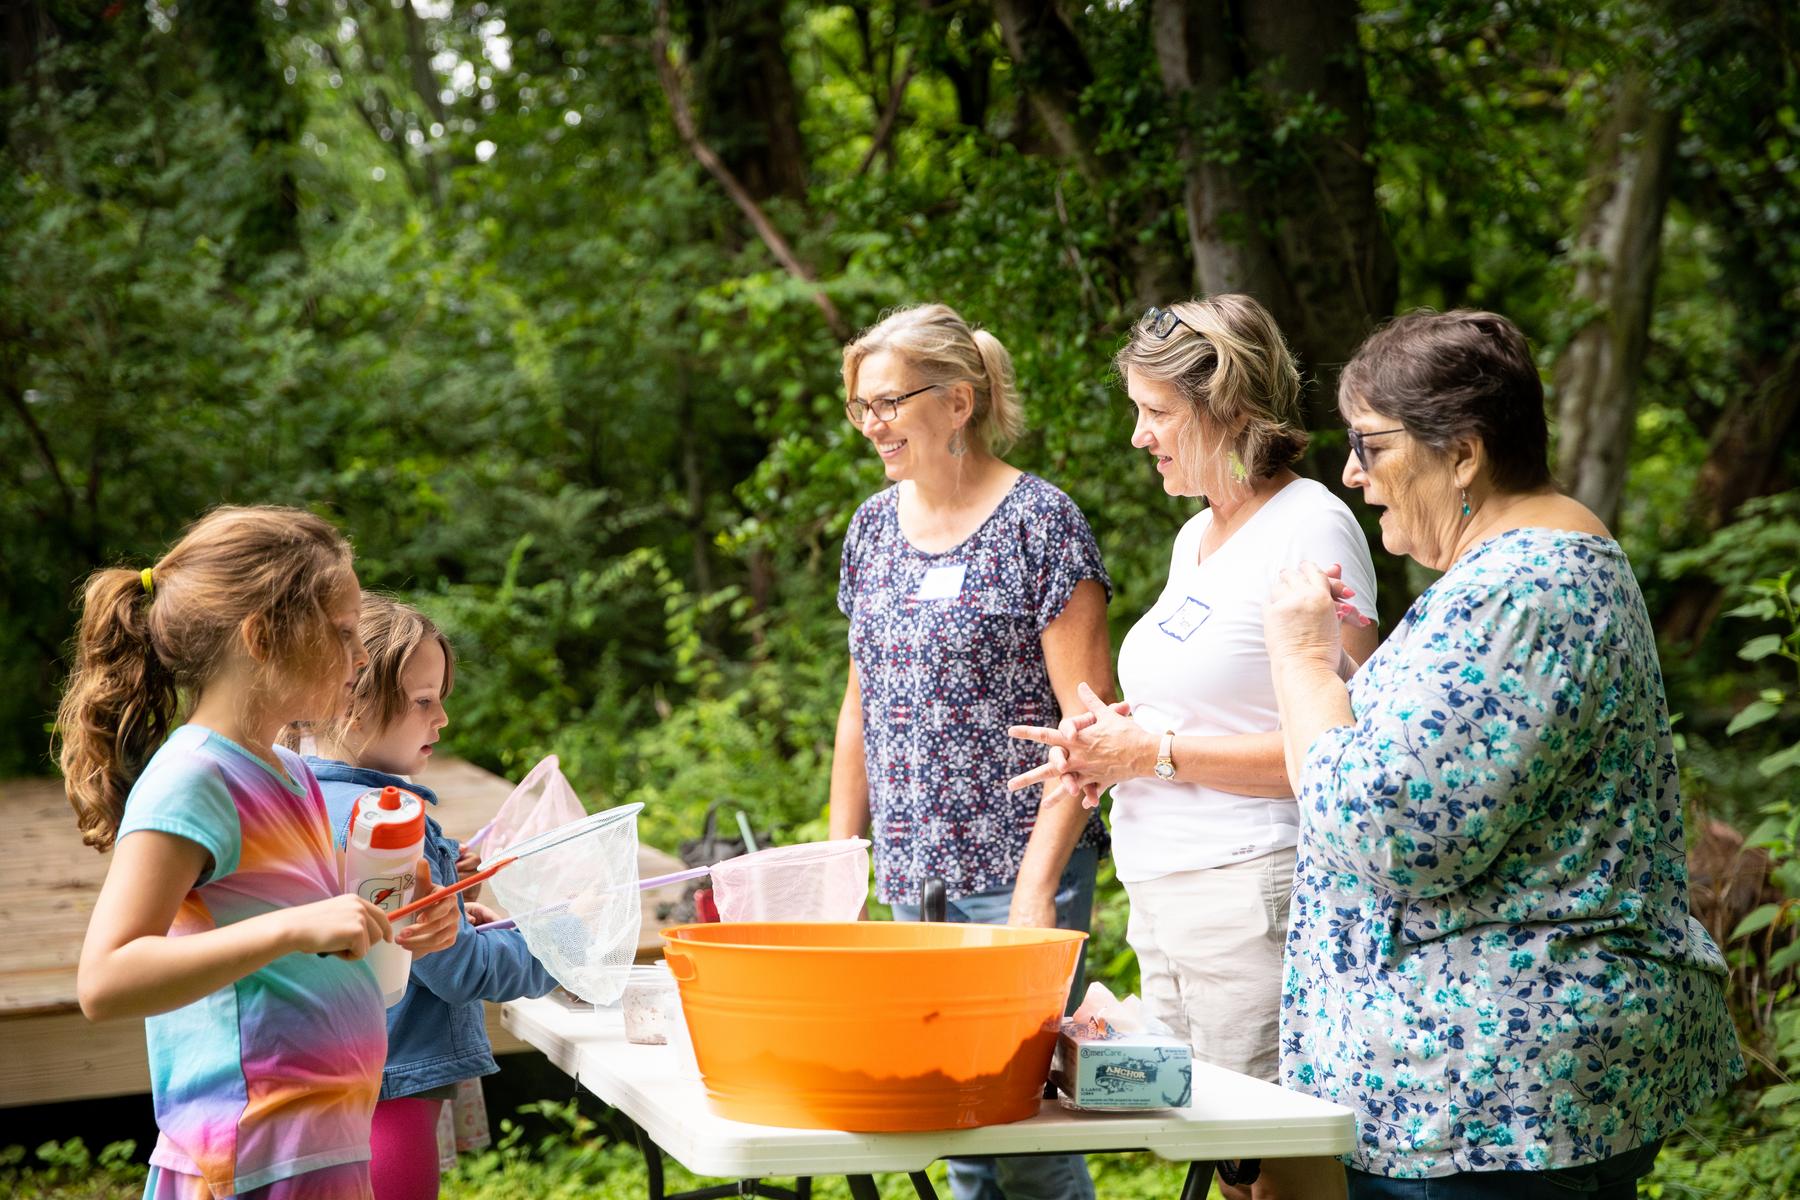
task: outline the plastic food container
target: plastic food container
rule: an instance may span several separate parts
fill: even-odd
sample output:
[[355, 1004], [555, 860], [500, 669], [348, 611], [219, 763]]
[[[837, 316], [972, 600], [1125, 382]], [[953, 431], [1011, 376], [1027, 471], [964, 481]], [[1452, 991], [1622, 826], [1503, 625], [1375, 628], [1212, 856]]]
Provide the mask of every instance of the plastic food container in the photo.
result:
[[632, 966], [622, 999], [623, 1023], [627, 1041], [638, 1044], [662, 1045], [668, 1043], [671, 1023], [681, 1020], [676, 979], [665, 964]]
[[863, 1131], [917, 1131], [976, 1127], [1025, 1119], [1038, 1112], [1065, 1000], [1085, 934], [1069, 931], [923, 922], [686, 924], [663, 931], [668, 965], [679, 982], [681, 1003], [703, 1081], [716, 1112], [732, 1119], [775, 1126]]

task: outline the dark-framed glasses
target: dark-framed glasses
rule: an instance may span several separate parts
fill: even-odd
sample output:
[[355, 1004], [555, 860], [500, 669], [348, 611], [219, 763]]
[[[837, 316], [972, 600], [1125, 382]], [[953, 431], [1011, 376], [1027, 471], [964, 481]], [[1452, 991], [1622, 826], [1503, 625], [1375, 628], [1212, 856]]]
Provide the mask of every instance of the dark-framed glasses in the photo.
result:
[[1143, 319], [1150, 335], [1158, 340], [1166, 340], [1178, 325], [1193, 329], [1174, 312], [1153, 306], [1146, 311]]
[[1365, 454], [1364, 443], [1366, 439], [1404, 431], [1404, 426], [1395, 428], [1364, 433], [1352, 428], [1347, 429], [1348, 440], [1352, 450], [1363, 469], [1367, 470], [1369, 465]]
[[877, 419], [886, 422], [894, 420], [901, 404], [914, 397], [944, 385], [933, 383], [901, 395], [869, 399], [853, 398], [845, 403], [845, 413], [850, 422], [859, 426], [863, 424], [869, 413], [873, 412]]

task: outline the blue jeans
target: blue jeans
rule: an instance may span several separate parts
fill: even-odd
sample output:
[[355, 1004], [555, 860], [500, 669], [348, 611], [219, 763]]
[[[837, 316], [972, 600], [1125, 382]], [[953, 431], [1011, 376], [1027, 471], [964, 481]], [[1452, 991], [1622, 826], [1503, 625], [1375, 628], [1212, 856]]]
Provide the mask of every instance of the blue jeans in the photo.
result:
[[[1095, 1191], [1083, 1155], [1059, 1155], [953, 1158], [946, 1161], [950, 1186], [954, 1200], [1092, 1200]], [[1097, 850], [1090, 847], [1075, 849], [1059, 882], [1055, 900], [1057, 927], [1087, 932], [1090, 927], [1098, 861]], [[947, 919], [953, 923], [1005, 924], [1009, 913], [1012, 893], [1011, 888], [962, 896], [948, 901]], [[1073, 1010], [1084, 987], [1086, 943], [1078, 961], [1065, 1011]], [[917, 921], [921, 916], [917, 903], [896, 903], [891, 906], [895, 920]]]
[[1349, 1200], [1636, 1200], [1637, 1180], [1649, 1173], [1662, 1145], [1661, 1139], [1610, 1158], [1574, 1167], [1543, 1171], [1509, 1171], [1467, 1172], [1427, 1179], [1396, 1179], [1347, 1168]]

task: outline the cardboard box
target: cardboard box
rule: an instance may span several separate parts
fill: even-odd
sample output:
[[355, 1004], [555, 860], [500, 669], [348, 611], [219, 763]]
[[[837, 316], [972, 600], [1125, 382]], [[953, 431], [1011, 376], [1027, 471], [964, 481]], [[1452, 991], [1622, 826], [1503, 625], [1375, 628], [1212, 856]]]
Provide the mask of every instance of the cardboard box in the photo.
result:
[[1104, 1021], [1063, 1020], [1052, 1063], [1051, 1078], [1073, 1108], [1109, 1111], [1138, 1111], [1187, 1107], [1191, 1099], [1192, 1076], [1191, 1051], [1187, 1044], [1172, 1037], [1148, 1033], [1119, 1033]]

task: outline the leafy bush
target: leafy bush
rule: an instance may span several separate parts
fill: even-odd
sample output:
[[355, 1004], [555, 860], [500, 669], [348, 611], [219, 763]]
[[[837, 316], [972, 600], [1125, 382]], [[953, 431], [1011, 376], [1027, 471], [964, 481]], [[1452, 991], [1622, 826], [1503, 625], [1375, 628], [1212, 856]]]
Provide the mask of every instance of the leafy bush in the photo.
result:
[[79, 1137], [60, 1142], [46, 1142], [28, 1154], [25, 1146], [13, 1145], [0, 1149], [0, 1192], [20, 1200], [133, 1200], [142, 1195], [147, 1171], [141, 1163], [134, 1162], [136, 1143], [130, 1140], [107, 1144], [94, 1156]]

